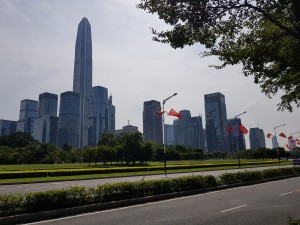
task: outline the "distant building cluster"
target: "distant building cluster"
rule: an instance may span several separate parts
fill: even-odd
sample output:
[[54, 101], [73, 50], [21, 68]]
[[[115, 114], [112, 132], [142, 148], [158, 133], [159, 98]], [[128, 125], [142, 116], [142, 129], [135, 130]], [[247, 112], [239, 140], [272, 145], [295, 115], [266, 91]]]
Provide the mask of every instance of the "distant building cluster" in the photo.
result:
[[[138, 131], [138, 127], [129, 124], [118, 130], [115, 129], [115, 107], [112, 103], [112, 96], [108, 96], [108, 89], [101, 86], [92, 87], [92, 48], [91, 27], [87, 19], [83, 18], [78, 27], [75, 49], [73, 91], [67, 91], [60, 94], [60, 101], [58, 107], [58, 95], [46, 92], [39, 95], [38, 101], [27, 99], [22, 100], [20, 104], [19, 121], [0, 120], [0, 136], [8, 135], [18, 131], [30, 133], [36, 139], [42, 143], [50, 143], [62, 147], [65, 143], [77, 148], [96, 145], [104, 132], [110, 132], [117, 135], [123, 132], [134, 132]], [[246, 149], [244, 135], [238, 128], [241, 124], [241, 118], [234, 118], [228, 119], [226, 111], [225, 96], [220, 93], [213, 93], [204, 95], [205, 105], [205, 128], [202, 122], [202, 116], [191, 116], [190, 110], [184, 110], [178, 111], [182, 118], [175, 119], [172, 124], [165, 124], [163, 133], [162, 120], [162, 116], [156, 113], [161, 111], [161, 103], [155, 100], [145, 101], [143, 108], [143, 137], [145, 141], [152, 141], [159, 144], [174, 145], [182, 145], [188, 148], [201, 149], [207, 151], [235, 152]], [[256, 128], [250, 128], [250, 142], [251, 148], [266, 147], [263, 130]], [[228, 132], [228, 127], [232, 128], [233, 132]]]
[[[214, 151], [229, 152], [237, 152], [246, 149], [244, 133], [239, 128], [241, 125], [241, 118], [227, 118], [225, 99], [224, 95], [220, 93], [212, 93], [204, 96], [205, 104], [205, 128], [203, 125], [202, 120], [202, 116], [198, 116], [192, 117], [189, 110], [182, 110], [178, 113], [183, 117], [174, 120], [172, 124], [165, 124], [164, 129], [164, 139], [166, 145], [174, 145], [179, 144], [189, 148], [201, 149], [210, 152]], [[161, 111], [161, 103], [154, 100], [144, 102], [143, 121], [144, 140], [158, 143], [162, 143], [163, 130], [161, 117], [156, 113]], [[251, 148], [255, 148], [266, 147], [263, 130], [258, 128], [250, 128], [250, 140]], [[228, 132], [228, 127], [231, 127], [232, 132]]]

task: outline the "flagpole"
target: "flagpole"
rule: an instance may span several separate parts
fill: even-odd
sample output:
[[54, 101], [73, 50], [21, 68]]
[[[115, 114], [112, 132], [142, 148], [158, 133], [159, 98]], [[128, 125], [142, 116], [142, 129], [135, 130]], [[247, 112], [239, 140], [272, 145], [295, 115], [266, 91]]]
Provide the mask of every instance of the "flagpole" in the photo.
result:
[[165, 137], [165, 127], [164, 129], [165, 121], [165, 113], [164, 106], [167, 101], [173, 97], [177, 95], [177, 93], [174, 93], [174, 94], [165, 99], [163, 99], [163, 110], [162, 123], [163, 139], [164, 156], [164, 171], [166, 176], [167, 176], [166, 171], [166, 152]]
[[285, 126], [287, 124], [284, 124], [276, 126], [275, 125], [274, 130], [275, 136], [277, 144], [277, 152], [278, 162], [280, 166], [280, 160], [279, 151], [279, 147], [278, 149], [279, 146], [276, 134], [276, 129], [279, 127]]
[[[236, 141], [237, 145], [236, 143], [237, 147], [238, 159], [238, 165], [240, 168], [240, 156], [238, 142], [238, 136], [236, 136]], [[248, 112], [246, 111], [243, 112], [234, 117], [236, 120], [237, 128], [239, 126], [237, 120], [238, 117]]]

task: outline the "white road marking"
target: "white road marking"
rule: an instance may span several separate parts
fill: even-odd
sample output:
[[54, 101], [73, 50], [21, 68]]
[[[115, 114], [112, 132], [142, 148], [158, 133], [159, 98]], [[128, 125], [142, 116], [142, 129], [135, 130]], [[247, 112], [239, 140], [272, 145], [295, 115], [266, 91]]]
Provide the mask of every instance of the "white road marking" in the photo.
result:
[[294, 191], [292, 191], [285, 193], [279, 195], [282, 196], [294, 193]]
[[248, 206], [246, 205], [242, 205], [240, 206], [239, 206], [232, 208], [220, 211], [222, 213], [230, 211], [244, 207]]

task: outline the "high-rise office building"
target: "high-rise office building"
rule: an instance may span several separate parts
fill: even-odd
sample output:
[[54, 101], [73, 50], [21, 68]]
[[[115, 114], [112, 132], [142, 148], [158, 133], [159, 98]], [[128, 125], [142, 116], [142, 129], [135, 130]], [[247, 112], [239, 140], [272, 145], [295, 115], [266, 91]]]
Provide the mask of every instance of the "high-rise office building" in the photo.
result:
[[232, 132], [228, 133], [229, 145], [229, 152], [238, 152], [246, 149], [244, 134], [240, 131], [241, 119], [239, 118], [234, 118], [232, 119], [228, 119], [228, 124], [227, 126], [232, 128]]
[[83, 147], [88, 145], [88, 132], [89, 124], [88, 120], [90, 115], [89, 114], [89, 109], [90, 99], [92, 92], [92, 48], [91, 27], [87, 18], [83, 18], [79, 24], [78, 27], [76, 42], [75, 51], [74, 74], [73, 87], [73, 91], [79, 94], [80, 98], [79, 125], [79, 146]]
[[37, 116], [38, 102], [38, 101], [27, 99], [25, 99], [21, 101], [20, 106], [19, 120], [17, 122], [17, 126], [16, 130], [22, 132], [30, 133], [32, 136], [34, 133], [34, 125], [35, 117]]
[[16, 132], [17, 121], [6, 120], [0, 119], [0, 136], [4, 136], [12, 134]]
[[97, 87], [93, 87], [93, 95], [91, 96], [90, 103], [90, 107], [89, 128], [89, 145], [96, 145], [104, 132], [108, 132], [108, 114], [109, 110], [108, 103], [108, 92], [107, 88], [99, 86], [95, 86]]
[[191, 114], [189, 110], [182, 110], [178, 113], [183, 116], [181, 117], [183, 118], [174, 120], [173, 124], [174, 132], [174, 143], [183, 145], [188, 148], [193, 148], [205, 150], [204, 137], [203, 131], [202, 118], [201, 116], [191, 117]]
[[79, 137], [79, 102], [80, 104], [79, 94], [74, 92], [68, 91], [60, 94], [60, 100], [59, 118], [58, 127], [58, 146], [61, 147], [65, 144], [68, 144], [75, 148], [79, 148], [79, 141], [78, 143]]
[[58, 95], [50, 93], [43, 93], [39, 95], [38, 111], [38, 115], [35, 119], [34, 130], [34, 138], [40, 142], [43, 143], [49, 143], [57, 145], [57, 140], [58, 120], [57, 113]]
[[264, 133], [262, 129], [256, 128], [250, 128], [249, 132], [250, 146], [251, 149], [265, 148], [266, 146]]
[[115, 132], [115, 117], [116, 109], [114, 105], [112, 103], [112, 95], [110, 95], [108, 101], [108, 132], [113, 133]]
[[145, 141], [153, 141], [159, 144], [163, 144], [162, 124], [162, 117], [157, 114], [157, 112], [161, 111], [161, 106], [160, 102], [153, 100], [149, 100], [151, 101], [145, 101], [144, 103], [143, 116], [143, 136]]
[[164, 132], [165, 144], [169, 146], [173, 146], [175, 144], [174, 139], [174, 126], [170, 124], [165, 124], [164, 127]]
[[57, 117], [57, 109], [58, 99], [58, 95], [46, 92], [39, 95], [38, 110], [38, 116], [52, 116]]
[[227, 126], [227, 116], [225, 100], [225, 96], [220, 93], [211, 93], [213, 94], [208, 94], [204, 96], [205, 104], [206, 127], [207, 147], [207, 151], [219, 151], [228, 152], [228, 135], [226, 130]]

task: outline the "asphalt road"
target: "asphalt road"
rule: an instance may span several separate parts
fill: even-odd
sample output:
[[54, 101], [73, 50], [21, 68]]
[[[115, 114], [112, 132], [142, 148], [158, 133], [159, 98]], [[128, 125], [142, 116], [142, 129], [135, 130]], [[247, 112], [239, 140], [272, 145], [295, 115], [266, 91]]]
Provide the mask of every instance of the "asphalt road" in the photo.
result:
[[[95, 187], [95, 186], [110, 183], [114, 183], [128, 181], [139, 181], [143, 179], [146, 180], [162, 179], [166, 179], [166, 176], [162, 174], [163, 175], [154, 175], [138, 176], [126, 177], [110, 178], [94, 179], [86, 180], [64, 181], [53, 182], [39, 183], [20, 184], [6, 185], [0, 185], [0, 194], [24, 193], [36, 192], [59, 189], [64, 189], [69, 188], [74, 186]], [[279, 166], [273, 166], [271, 167], [262, 167], [242, 169], [222, 170], [215, 171], [195, 172], [185, 173], [167, 174], [167, 178], [172, 178], [176, 177], [192, 175], [209, 175], [218, 176], [226, 172], [235, 172], [248, 170], [259, 170], [271, 168], [276, 168]]]
[[113, 225], [121, 224], [124, 225], [271, 225], [287, 225], [289, 216], [300, 220], [300, 177], [283, 180], [248, 186], [224, 190], [163, 201], [128, 207], [73, 216], [47, 221], [32, 223], [29, 225], [80, 225], [100, 225], [98, 224]]

